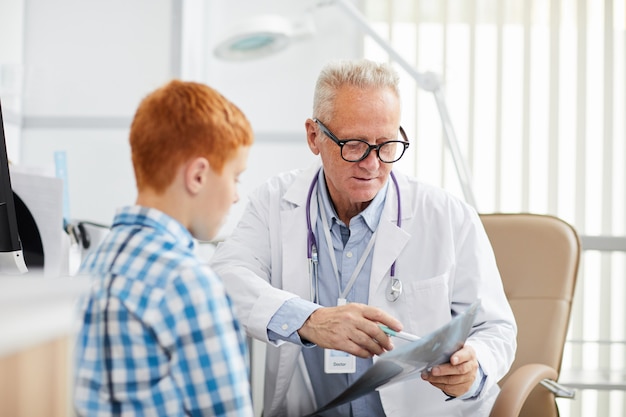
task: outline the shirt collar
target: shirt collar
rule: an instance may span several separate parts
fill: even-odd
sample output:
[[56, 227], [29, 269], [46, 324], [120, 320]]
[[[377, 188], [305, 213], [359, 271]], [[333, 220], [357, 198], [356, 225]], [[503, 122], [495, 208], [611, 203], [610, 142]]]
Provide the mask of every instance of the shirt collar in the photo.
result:
[[157, 232], [169, 235], [180, 245], [193, 249], [194, 245], [194, 239], [190, 232], [178, 221], [166, 214], [156, 209], [136, 205], [121, 208], [117, 210], [114, 218], [112, 228], [118, 226], [140, 226], [155, 229]]
[[[381, 217], [389, 183], [389, 179], [388, 178], [384, 185], [365, 210], [364, 210], [355, 217], [361, 217], [370, 230], [374, 232], [378, 225]], [[318, 172], [318, 194], [321, 198], [321, 208], [325, 210], [328, 218], [331, 219], [331, 227], [336, 223], [340, 222], [336, 211], [331, 203], [330, 198], [324, 177], [323, 168]]]

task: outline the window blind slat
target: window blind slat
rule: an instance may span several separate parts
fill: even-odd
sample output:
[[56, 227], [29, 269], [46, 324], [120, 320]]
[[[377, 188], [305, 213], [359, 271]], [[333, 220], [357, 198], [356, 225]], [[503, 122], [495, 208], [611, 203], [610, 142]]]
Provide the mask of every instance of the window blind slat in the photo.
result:
[[560, 94], [559, 90], [560, 68], [560, 38], [561, 0], [552, 0], [550, 4], [550, 67], [549, 116], [549, 132], [548, 137], [549, 143], [548, 158], [551, 162], [548, 173], [548, 210], [554, 213], [558, 212], [558, 184], [559, 160], [558, 156], [559, 152], [559, 102]]
[[524, 48], [523, 52], [524, 58], [523, 77], [522, 86], [523, 90], [522, 125], [522, 153], [521, 157], [522, 161], [521, 206], [521, 211], [529, 211], [530, 201], [530, 139], [530, 90], [531, 42], [531, 14], [534, 2], [530, 0], [527, 7], [524, 8], [523, 17], [524, 43]]

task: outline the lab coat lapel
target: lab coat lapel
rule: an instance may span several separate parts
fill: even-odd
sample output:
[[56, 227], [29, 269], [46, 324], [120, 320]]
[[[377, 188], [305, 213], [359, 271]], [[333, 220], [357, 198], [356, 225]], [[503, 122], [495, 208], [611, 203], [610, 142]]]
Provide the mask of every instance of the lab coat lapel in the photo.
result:
[[[284, 195], [284, 199], [295, 206], [282, 209], [280, 214], [281, 218], [283, 262], [283, 289], [293, 293], [305, 299], [310, 299], [309, 264], [307, 256], [306, 200], [311, 182], [318, 170], [318, 166], [305, 171], [297, 177]], [[311, 223], [314, 227], [317, 215], [317, 199], [312, 199], [311, 206]]]
[[[388, 188], [387, 195], [380, 222], [377, 229], [376, 243], [373, 255], [369, 297], [372, 301], [374, 294], [379, 293], [379, 286], [386, 284], [385, 278], [393, 263], [399, 256], [411, 237], [409, 233], [396, 225], [397, 219], [397, 191], [392, 182]], [[408, 200], [402, 200], [402, 220], [404, 221], [410, 218], [412, 212]], [[400, 193], [408, 198], [408, 188], [403, 177], [398, 178], [399, 183]]]

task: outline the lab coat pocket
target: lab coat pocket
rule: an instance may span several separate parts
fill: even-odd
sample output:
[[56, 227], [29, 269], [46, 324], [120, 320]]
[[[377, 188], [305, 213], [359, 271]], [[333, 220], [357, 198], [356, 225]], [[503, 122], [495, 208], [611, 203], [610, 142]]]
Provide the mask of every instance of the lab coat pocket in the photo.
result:
[[426, 279], [404, 280], [406, 303], [406, 311], [401, 312], [402, 317], [397, 317], [402, 321], [405, 331], [419, 335], [425, 335], [435, 330], [449, 322], [451, 318], [449, 294], [449, 280], [450, 272]]

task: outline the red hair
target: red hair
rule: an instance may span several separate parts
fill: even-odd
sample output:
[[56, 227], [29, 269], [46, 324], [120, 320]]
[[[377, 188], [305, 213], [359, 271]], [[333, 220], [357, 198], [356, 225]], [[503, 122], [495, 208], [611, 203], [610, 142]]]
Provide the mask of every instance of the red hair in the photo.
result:
[[130, 146], [138, 191], [148, 188], [161, 193], [171, 184], [179, 167], [191, 159], [198, 157], [207, 158], [213, 170], [220, 174], [225, 163], [232, 158], [239, 147], [252, 145], [253, 133], [249, 122], [241, 110], [214, 89], [203, 84], [173, 80], [144, 98], [137, 109], [130, 130]]

